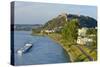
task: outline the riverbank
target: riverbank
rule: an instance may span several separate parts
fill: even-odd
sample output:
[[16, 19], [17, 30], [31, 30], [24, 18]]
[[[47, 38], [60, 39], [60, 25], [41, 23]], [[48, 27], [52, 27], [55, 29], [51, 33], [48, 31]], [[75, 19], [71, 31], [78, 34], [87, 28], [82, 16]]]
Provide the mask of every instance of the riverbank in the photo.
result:
[[70, 61], [73, 62], [74, 61], [70, 52], [68, 51], [70, 50], [65, 47], [64, 46], [61, 42], [59, 38], [61, 38], [61, 36], [59, 35], [55, 36], [54, 34], [49, 34], [48, 36], [52, 39], [57, 43], [63, 47], [63, 48], [68, 54], [70, 58]]
[[[90, 61], [90, 59], [87, 57], [87, 55], [92, 58], [93, 58], [94, 62], [97, 58], [96, 58], [96, 52], [93, 51], [92, 53], [87, 52], [91, 50], [81, 46], [80, 47], [82, 47], [82, 50], [84, 50], [84, 52], [81, 51], [81, 50], [77, 47], [77, 44], [72, 44], [72, 43], [70, 43], [64, 40], [60, 34], [56, 34], [56, 33], [48, 34], [49, 37], [55, 41], [55, 42], [59, 43], [64, 48], [66, 52], [68, 52], [69, 55], [70, 57], [71, 62]], [[86, 54], [83, 53], [85, 52]], [[86, 55], [86, 54], [88, 54]], [[86, 49], [87, 49], [87, 50]]]
[[[58, 33], [51, 33], [51, 34], [40, 34], [40, 33], [36, 34], [36, 37], [38, 35], [38, 36], [47, 36], [54, 40], [53, 41], [54, 41], [63, 47], [64, 49], [69, 54], [70, 60], [71, 62], [81, 62], [81, 61], [96, 61], [97, 60], [97, 51], [93, 51], [91, 52], [92, 49], [90, 49], [82, 45], [78, 45], [74, 43], [71, 43], [67, 41], [65, 39], [64, 40], [61, 34], [58, 34]], [[35, 35], [35, 34], [34, 35]]]

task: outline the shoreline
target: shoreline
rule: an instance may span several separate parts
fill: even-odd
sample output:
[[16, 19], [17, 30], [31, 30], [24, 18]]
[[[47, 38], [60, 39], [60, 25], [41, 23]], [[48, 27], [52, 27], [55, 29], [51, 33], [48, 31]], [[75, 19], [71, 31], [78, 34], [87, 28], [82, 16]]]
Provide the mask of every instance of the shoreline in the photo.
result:
[[64, 45], [62, 44], [58, 41], [51, 37], [52, 36], [47, 35], [47, 36], [60, 45], [68, 54], [71, 62], [75, 62], [74, 61], [71, 54], [66, 47], [62, 46]]
[[59, 44], [65, 51], [66, 52], [67, 52], [69, 56], [70, 62], [74, 62], [74, 61], [71, 54], [66, 47], [63, 46], [63, 44], [56, 40], [52, 37], [49, 35], [36, 34], [31, 34], [32, 36], [36, 35], [34, 36], [46, 36], [53, 40], [55, 42]]
[[[83, 62], [91, 61], [90, 58], [92, 58], [94, 62], [96, 59], [94, 61], [95, 56], [91, 56], [95, 54], [94, 50], [92, 53], [89, 53], [86, 49], [88, 48], [83, 47], [82, 50], [80, 49], [75, 45], [65, 41], [61, 36], [62, 35], [56, 34], [50, 34], [46, 36], [50, 37], [52, 40], [53, 40], [64, 48], [64, 49], [68, 54], [71, 62], [80, 62], [85, 61]], [[89, 48], [88, 50], [90, 50]], [[81, 47], [81, 46], [80, 45], [80, 47]]]
[[[59, 44], [65, 51], [65, 53], [66, 51], [69, 56], [70, 63], [71, 62], [83, 62], [84, 61], [85, 62], [90, 61], [86, 54], [84, 54], [76, 45], [75, 46], [73, 42], [73, 44], [69, 42], [66, 42], [62, 37], [60, 34], [56, 34], [55, 33], [51, 34], [47, 34], [49, 35], [43, 34], [45, 35], [37, 34], [37, 36], [44, 36], [48, 37], [54, 41], [55, 42]], [[90, 55], [87, 51], [87, 49], [83, 47], [83, 50], [89, 55]], [[93, 55], [96, 53], [93, 53], [91, 54], [91, 57], [95, 58], [95, 56], [92, 56]], [[80, 46], [81, 46], [81, 45], [80, 44]]]

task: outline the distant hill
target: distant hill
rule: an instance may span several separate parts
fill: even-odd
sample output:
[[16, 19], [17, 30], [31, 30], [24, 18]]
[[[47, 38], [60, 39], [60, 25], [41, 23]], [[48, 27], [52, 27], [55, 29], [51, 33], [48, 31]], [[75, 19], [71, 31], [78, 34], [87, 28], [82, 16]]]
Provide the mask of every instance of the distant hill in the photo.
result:
[[36, 29], [40, 27], [42, 27], [42, 25], [40, 24], [14, 24], [13, 27], [14, 25], [14, 30], [19, 31], [21, 30], [26, 31], [31, 31], [32, 29]]
[[68, 15], [63, 13], [63, 14], [57, 16], [57, 17], [50, 20], [44, 25], [44, 29], [52, 29], [56, 27], [60, 27], [64, 25], [66, 22], [67, 21], [69, 21], [73, 19], [78, 19], [80, 27], [82, 27], [93, 28], [97, 26], [97, 20], [93, 18], [88, 16], [80, 15], [80, 16], [72, 14], [68, 14]]
[[90, 28], [98, 26], [97, 25], [97, 20], [91, 17], [82, 15], [78, 16], [78, 15], [69, 14], [68, 16], [67, 14], [67, 18], [70, 20], [75, 18], [78, 19], [81, 27], [86, 27]]

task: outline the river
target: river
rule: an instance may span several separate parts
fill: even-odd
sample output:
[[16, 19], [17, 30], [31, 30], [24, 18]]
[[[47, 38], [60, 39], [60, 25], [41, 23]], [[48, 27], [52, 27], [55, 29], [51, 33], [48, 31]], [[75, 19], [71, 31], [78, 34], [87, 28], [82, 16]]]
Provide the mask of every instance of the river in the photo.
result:
[[[65, 63], [70, 61], [69, 56], [59, 44], [53, 41], [53, 40], [46, 36], [32, 36], [30, 31], [14, 31], [14, 52], [15, 58], [14, 56], [15, 60], [14, 64], [17, 65], [29, 65], [40, 64], [44, 64], [59, 63]], [[28, 52], [23, 54], [24, 55], [19, 55], [17, 54], [17, 50], [24, 46], [29, 40], [33, 45], [33, 46]]]

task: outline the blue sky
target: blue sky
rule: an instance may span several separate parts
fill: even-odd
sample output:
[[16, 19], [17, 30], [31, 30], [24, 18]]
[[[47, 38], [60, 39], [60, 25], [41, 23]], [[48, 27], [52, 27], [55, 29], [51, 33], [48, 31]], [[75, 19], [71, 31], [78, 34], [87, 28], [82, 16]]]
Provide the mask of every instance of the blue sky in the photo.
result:
[[72, 14], [76, 14], [88, 16], [92, 17], [96, 19], [97, 19], [97, 7], [96, 6], [92, 6], [80, 5], [76, 5], [62, 4], [44, 3], [30, 2], [24, 2], [16, 1], [15, 4], [15, 16], [14, 14], [15, 18], [14, 21], [15, 19], [15, 24], [43, 24], [47, 22], [49, 20], [50, 20], [55, 17], [62, 13]]

